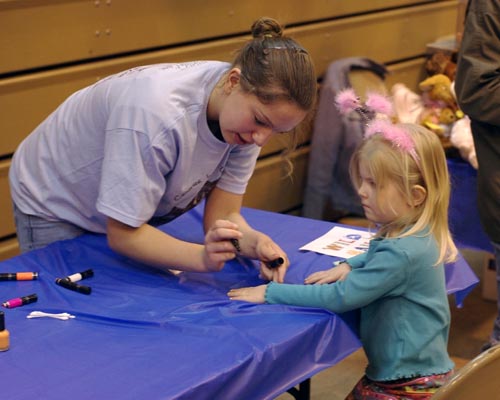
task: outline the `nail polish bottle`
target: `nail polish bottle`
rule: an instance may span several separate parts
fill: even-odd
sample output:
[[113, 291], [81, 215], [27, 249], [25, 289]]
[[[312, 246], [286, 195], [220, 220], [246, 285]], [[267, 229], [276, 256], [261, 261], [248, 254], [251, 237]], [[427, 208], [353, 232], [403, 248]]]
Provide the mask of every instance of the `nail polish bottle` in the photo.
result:
[[3, 311], [0, 311], [0, 351], [5, 351], [9, 349], [9, 332], [5, 327], [5, 316]]

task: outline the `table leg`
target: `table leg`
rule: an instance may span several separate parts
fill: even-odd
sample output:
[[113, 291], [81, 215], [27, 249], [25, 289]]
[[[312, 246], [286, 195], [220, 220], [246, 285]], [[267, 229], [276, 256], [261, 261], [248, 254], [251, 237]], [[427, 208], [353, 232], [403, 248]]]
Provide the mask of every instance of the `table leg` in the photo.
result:
[[287, 391], [290, 394], [297, 400], [310, 400], [310, 378], [300, 383], [298, 389], [295, 387], [292, 388]]

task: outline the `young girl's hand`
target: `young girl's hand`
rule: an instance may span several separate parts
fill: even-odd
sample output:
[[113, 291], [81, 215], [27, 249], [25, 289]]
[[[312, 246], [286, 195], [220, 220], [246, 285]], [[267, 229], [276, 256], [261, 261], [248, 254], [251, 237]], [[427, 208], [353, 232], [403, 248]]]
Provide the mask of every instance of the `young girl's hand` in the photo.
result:
[[314, 273], [308, 276], [304, 281], [305, 284], [324, 284], [331, 283], [337, 281], [341, 281], [345, 280], [347, 276], [351, 271], [351, 268], [348, 263], [343, 262], [328, 270], [320, 271]]
[[228, 296], [231, 300], [248, 301], [246, 302], [258, 303], [260, 304], [265, 302], [265, 294], [267, 285], [262, 285], [254, 287], [247, 287], [236, 289], [232, 289], [228, 292]]

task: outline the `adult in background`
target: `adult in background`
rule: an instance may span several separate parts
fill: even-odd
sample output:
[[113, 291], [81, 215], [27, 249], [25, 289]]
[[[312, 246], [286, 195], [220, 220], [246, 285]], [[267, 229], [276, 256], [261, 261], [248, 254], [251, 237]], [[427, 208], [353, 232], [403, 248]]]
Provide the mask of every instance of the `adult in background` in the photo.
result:
[[500, 342], [500, 111], [500, 3], [496, 1], [482, 0], [471, 0], [468, 5], [462, 41], [458, 56], [455, 89], [459, 106], [471, 120], [471, 129], [478, 161], [478, 205], [481, 222], [486, 233], [491, 241], [494, 248], [496, 263], [498, 298], [498, 314], [488, 341], [483, 347], [483, 351]]

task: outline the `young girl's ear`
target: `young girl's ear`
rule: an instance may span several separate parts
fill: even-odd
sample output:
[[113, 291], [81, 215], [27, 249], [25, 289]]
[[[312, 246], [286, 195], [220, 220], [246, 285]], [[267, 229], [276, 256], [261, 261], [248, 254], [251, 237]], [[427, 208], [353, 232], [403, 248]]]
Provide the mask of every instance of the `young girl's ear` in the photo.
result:
[[412, 189], [412, 203], [411, 205], [415, 207], [420, 206], [425, 200], [427, 195], [427, 191], [426, 190], [423, 186], [419, 185], [414, 185]]

